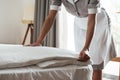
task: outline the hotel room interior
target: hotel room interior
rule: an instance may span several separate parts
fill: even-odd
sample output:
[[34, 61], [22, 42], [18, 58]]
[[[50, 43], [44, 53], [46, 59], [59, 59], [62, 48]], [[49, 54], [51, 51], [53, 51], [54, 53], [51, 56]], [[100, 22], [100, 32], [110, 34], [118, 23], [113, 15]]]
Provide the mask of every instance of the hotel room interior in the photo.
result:
[[[41, 27], [49, 11], [49, 0], [0, 0], [0, 80], [91, 80], [92, 73], [91, 62], [92, 61], [84, 62], [78, 62], [76, 59], [78, 55], [78, 52], [75, 52], [74, 48], [73, 31], [73, 16], [66, 12], [65, 7], [61, 6], [62, 9], [58, 12], [57, 16], [52, 28], [45, 38], [43, 42], [43, 47], [39, 46], [35, 47], [22, 46], [32, 43], [37, 40], [37, 38], [42, 28]], [[117, 56], [109, 61], [108, 62], [103, 70], [103, 80], [120, 80], [120, 0], [101, 0], [101, 4], [106, 10], [109, 16], [110, 16], [111, 22], [112, 33], [114, 40], [117, 53]]]

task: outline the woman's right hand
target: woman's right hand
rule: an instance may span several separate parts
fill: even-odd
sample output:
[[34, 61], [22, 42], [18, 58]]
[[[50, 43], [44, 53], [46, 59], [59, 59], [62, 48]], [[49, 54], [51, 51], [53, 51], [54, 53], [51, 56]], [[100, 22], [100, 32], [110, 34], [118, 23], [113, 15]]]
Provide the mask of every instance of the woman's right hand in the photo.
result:
[[34, 43], [26, 45], [24, 46], [40, 46], [42, 45], [37, 42], [34, 42]]

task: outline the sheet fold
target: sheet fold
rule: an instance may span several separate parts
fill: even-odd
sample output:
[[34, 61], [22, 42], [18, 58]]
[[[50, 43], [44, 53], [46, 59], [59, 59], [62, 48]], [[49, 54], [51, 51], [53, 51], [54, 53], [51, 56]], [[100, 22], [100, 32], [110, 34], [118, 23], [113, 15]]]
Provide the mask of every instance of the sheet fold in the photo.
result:
[[83, 62], [77, 61], [78, 57], [79, 54], [76, 52], [68, 50], [56, 48], [50, 47], [28, 47], [20, 45], [2, 45], [1, 43], [0, 48], [0, 69], [10, 68], [19, 67], [29, 66], [36, 65], [42, 68], [45, 68], [56, 67], [70, 65], [76, 65], [80, 66], [87, 65], [91, 64], [91, 61], [85, 62]]

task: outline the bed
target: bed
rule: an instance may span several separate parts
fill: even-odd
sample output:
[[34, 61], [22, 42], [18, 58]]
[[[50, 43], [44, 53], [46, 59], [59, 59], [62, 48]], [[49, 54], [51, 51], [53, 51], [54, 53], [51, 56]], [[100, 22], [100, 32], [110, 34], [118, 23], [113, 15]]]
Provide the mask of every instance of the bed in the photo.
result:
[[83, 62], [77, 61], [77, 59], [78, 53], [76, 52], [71, 51], [62, 49], [55, 48], [49, 47], [28, 47], [20, 45], [16, 45], [0, 44], [0, 80], [92, 80], [92, 72], [91, 61]]

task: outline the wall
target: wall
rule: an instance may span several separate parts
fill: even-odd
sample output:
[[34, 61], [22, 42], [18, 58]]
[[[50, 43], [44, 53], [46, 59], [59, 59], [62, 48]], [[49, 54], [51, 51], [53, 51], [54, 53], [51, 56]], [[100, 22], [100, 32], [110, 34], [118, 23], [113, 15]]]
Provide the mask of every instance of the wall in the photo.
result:
[[[27, 27], [25, 26], [28, 26], [22, 23], [23, 13], [23, 1], [25, 0], [0, 0], [0, 44], [21, 44], [23, 39], [24, 34]], [[27, 42], [29, 42], [28, 40]]]

